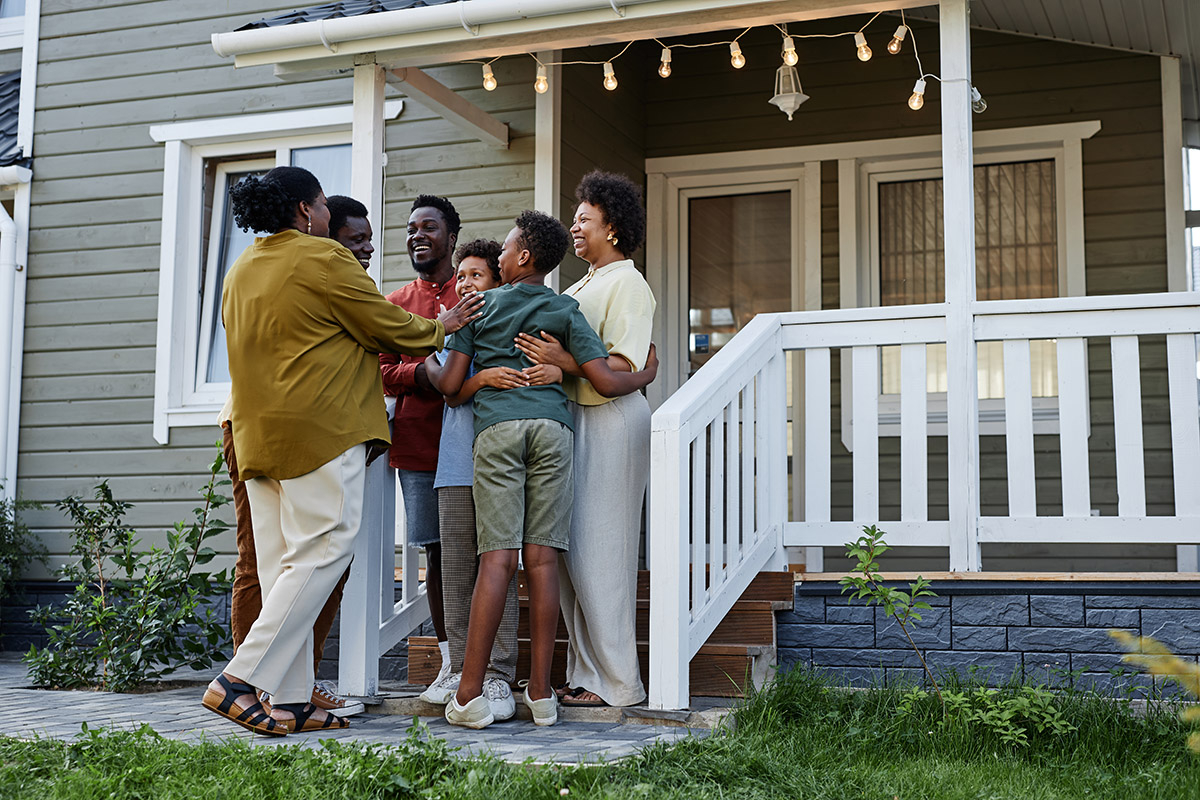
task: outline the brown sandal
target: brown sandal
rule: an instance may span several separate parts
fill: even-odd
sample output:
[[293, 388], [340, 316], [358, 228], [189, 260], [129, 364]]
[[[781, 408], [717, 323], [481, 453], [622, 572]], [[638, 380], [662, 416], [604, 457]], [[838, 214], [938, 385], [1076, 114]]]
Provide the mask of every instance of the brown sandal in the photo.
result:
[[[215, 679], [225, 693], [220, 695], [210, 687], [206, 690], [202, 702], [204, 707], [256, 734], [267, 736], [285, 736], [288, 732], [286, 727], [271, 717], [258, 699], [255, 688], [243, 682], [231, 680], [223, 673]], [[235, 700], [248, 695], [254, 699], [254, 704], [244, 709], [236, 704]]]
[[292, 733], [342, 729], [349, 727], [350, 723], [348, 719], [338, 717], [326, 711], [326, 718], [320, 722], [311, 718], [320, 708], [311, 703], [293, 703], [287, 704], [275, 703], [274, 708], [292, 713], [295, 717], [291, 720], [275, 720]]

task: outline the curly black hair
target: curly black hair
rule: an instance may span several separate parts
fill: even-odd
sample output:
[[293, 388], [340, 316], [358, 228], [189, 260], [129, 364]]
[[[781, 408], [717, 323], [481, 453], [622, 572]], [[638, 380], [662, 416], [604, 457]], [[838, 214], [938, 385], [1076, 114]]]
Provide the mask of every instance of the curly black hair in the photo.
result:
[[576, 188], [575, 195], [577, 202], [585, 202], [598, 208], [604, 216], [604, 221], [612, 226], [617, 242], [615, 247], [628, 258], [641, 247], [645, 240], [646, 224], [646, 215], [640, 187], [624, 175], [594, 170], [584, 176]]
[[422, 194], [415, 199], [410, 209], [410, 215], [419, 208], [431, 207], [437, 209], [442, 215], [451, 235], [457, 235], [461, 229], [461, 219], [452, 202], [444, 197]]
[[499, 255], [502, 248], [501, 244], [491, 240], [480, 238], [459, 246], [455, 251], [453, 257], [456, 267], [465, 259], [469, 257], [477, 257], [485, 260], [495, 281], [499, 283], [501, 279], [499, 265]]
[[518, 240], [522, 248], [528, 250], [532, 257], [534, 267], [539, 274], [547, 274], [560, 264], [570, 244], [570, 235], [560, 221], [544, 213], [532, 210], [525, 210], [517, 217], [515, 224], [519, 232]]
[[254, 175], [247, 176], [230, 190], [235, 222], [243, 230], [251, 230], [261, 233], [275, 233], [290, 227], [294, 221], [298, 203], [303, 202], [313, 203], [322, 191], [319, 181], [310, 171], [299, 167], [281, 166], [271, 170], [260, 178]]
[[348, 218], [352, 217], [365, 219], [368, 215], [368, 210], [365, 205], [351, 197], [339, 195], [327, 196], [327, 206], [330, 212], [329, 229], [329, 238], [336, 238], [339, 231], [346, 223]]

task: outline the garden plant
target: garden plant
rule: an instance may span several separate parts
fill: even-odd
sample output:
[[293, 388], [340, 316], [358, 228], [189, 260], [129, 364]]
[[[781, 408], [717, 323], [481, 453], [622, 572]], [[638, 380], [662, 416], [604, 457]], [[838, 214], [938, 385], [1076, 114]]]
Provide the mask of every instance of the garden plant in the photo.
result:
[[96, 486], [94, 505], [72, 496], [56, 504], [74, 522], [72, 559], [58, 571], [62, 580], [74, 583], [74, 590], [62, 605], [34, 608], [30, 616], [46, 628], [49, 643], [44, 647], [33, 646], [24, 657], [31, 680], [36, 686], [66, 688], [91, 686], [110, 691], [130, 691], [181, 666], [204, 670], [226, 655], [227, 629], [214, 601], [226, 594], [231, 581], [227, 573], [198, 570], [217, 555], [207, 542], [229, 526], [215, 513], [229, 501], [218, 489], [230, 482], [223, 476], [223, 460], [218, 451], [191, 523], [178, 522], [166, 535], [166, 545], [141, 549], [141, 539], [123, 521], [131, 505], [116, 499], [106, 481]]

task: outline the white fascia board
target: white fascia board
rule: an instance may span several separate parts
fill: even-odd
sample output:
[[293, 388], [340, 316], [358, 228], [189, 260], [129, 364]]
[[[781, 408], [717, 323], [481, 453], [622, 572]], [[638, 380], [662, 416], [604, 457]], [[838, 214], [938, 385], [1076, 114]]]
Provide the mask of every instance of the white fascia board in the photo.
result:
[[929, 0], [858, 0], [631, 0], [613, 3], [605, 0], [473, 0], [382, 13], [212, 35], [213, 48], [221, 56], [235, 56], [235, 67], [293, 64], [297, 71], [327, 70], [352, 65], [355, 54], [377, 53], [377, 63], [392, 66], [418, 66], [482, 57], [489, 57], [647, 38], [816, 19], [921, 6]]
[[[232, 116], [150, 126], [149, 133], [155, 142], [185, 141], [193, 145], [208, 144], [268, 137], [298, 131], [308, 134], [352, 129], [353, 105], [341, 105], [322, 108]], [[392, 100], [385, 103], [385, 120], [395, 119], [403, 110], [404, 100]]]

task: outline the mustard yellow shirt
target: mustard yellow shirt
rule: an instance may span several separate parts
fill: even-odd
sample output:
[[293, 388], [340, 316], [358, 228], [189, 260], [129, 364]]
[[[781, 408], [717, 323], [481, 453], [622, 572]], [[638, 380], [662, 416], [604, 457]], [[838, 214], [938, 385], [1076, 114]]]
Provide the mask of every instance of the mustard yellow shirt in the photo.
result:
[[233, 264], [224, 282], [222, 317], [226, 328], [235, 444], [241, 480], [262, 476], [283, 480], [309, 473], [353, 446], [368, 441], [390, 442], [378, 358], [380, 352], [422, 355], [441, 348], [446, 334], [441, 323], [414, 315], [387, 301], [352, 254], [338, 242], [289, 230], [256, 239]]
[[[564, 294], [574, 297], [587, 321], [599, 336], [610, 355], [621, 355], [636, 372], [644, 368], [651, 338], [652, 321], [657, 304], [647, 283], [631, 260], [621, 260], [596, 269], [590, 269], [583, 278], [565, 290]], [[599, 405], [612, 400], [599, 394], [586, 379], [567, 376], [564, 380], [564, 388], [569, 399], [582, 405]]]

